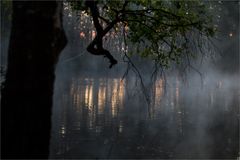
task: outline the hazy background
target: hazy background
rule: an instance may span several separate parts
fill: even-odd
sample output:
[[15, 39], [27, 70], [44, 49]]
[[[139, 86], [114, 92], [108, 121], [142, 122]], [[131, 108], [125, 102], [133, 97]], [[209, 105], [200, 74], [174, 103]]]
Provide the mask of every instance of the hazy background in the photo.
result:
[[[204, 57], [202, 64], [200, 60], [193, 62], [194, 67], [200, 71], [201, 75], [193, 69], [188, 69], [184, 74], [176, 67], [165, 72], [166, 78], [159, 76], [154, 83], [150, 83], [150, 71], [151, 62], [134, 56], [134, 62], [139, 68], [143, 77], [143, 81], [147, 89], [147, 94], [151, 102], [147, 104], [139, 79], [131, 70], [124, 80], [122, 78], [128, 65], [122, 61], [121, 40], [116, 37], [112, 40], [106, 41], [106, 46], [120, 62], [110, 70], [108, 60], [100, 56], [94, 56], [86, 52], [86, 48], [92, 37], [93, 32], [89, 21], [84, 21], [75, 14], [65, 10], [64, 19], [64, 25], [68, 40], [68, 44], [62, 53], [56, 68], [56, 76], [52, 122], [51, 158], [206, 158], [236, 158], [239, 154], [239, 106], [240, 102], [239, 69], [239, 1], [216, 1], [213, 5], [218, 5], [216, 19], [219, 30], [217, 37], [214, 41], [214, 49], [208, 51], [205, 47], [205, 52], [214, 52], [210, 56]], [[1, 60], [1, 83], [4, 79], [7, 61], [7, 54], [11, 24], [11, 8], [1, 8]], [[81, 34], [84, 30], [85, 35]]]
[[[56, 72], [55, 98], [53, 120], [52, 147], [52, 158], [206, 158], [236, 158], [239, 153], [239, 98], [240, 94], [239, 87], [239, 2], [217, 1], [212, 5], [218, 5], [215, 22], [219, 29], [216, 39], [213, 40], [212, 49], [204, 48], [204, 52], [209, 55], [200, 60], [193, 61], [192, 65], [199, 70], [201, 74], [190, 68], [183, 74], [177, 66], [165, 72], [165, 79], [159, 75], [157, 79], [152, 85], [150, 81], [152, 62], [135, 57], [134, 62], [141, 72], [144, 83], [147, 89], [147, 94], [152, 102], [148, 105], [138, 77], [131, 71], [122, 81], [127, 65], [122, 59], [122, 53], [116, 46], [122, 47], [121, 41], [117, 38], [105, 42], [107, 47], [119, 62], [114, 68], [108, 69], [108, 61], [102, 57], [89, 54], [85, 49], [91, 39], [91, 26], [87, 20], [83, 23], [76, 25], [76, 21], [81, 22], [74, 13], [66, 13], [69, 17], [65, 22], [66, 32], [69, 38], [69, 43], [62, 54]], [[80, 32], [88, 33], [83, 36]]]

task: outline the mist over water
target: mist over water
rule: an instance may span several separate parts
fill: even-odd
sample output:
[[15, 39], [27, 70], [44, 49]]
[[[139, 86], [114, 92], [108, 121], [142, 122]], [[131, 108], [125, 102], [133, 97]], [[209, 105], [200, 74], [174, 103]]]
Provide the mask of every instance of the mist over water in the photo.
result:
[[[217, 56], [213, 59], [206, 57], [200, 67], [199, 63], [194, 64], [202, 74], [202, 77], [195, 71], [190, 69], [186, 76], [180, 74], [176, 71], [166, 71], [166, 79], [160, 76], [156, 80], [154, 84], [150, 85], [148, 69], [145, 61], [137, 61], [138, 66], [140, 66], [144, 82], [151, 100], [150, 105], [146, 102], [146, 98], [139, 82], [139, 78], [131, 71], [123, 80], [122, 77], [126, 69], [126, 65], [121, 58], [118, 52], [114, 50], [114, 41], [107, 43], [107, 47], [118, 57], [119, 63], [111, 69], [108, 69], [108, 61], [102, 57], [94, 56], [86, 52], [85, 49], [88, 43], [88, 38], [82, 38], [79, 30], [71, 31], [71, 24], [66, 22], [65, 26], [67, 33], [68, 39], [71, 39], [61, 56], [60, 61], [56, 69], [56, 78], [54, 96], [54, 104], [52, 120], [51, 158], [148, 158], [202, 158], [206, 159], [215, 158], [236, 159], [239, 155], [239, 120], [240, 116], [239, 111], [240, 98], [239, 73], [239, 37], [234, 35], [227, 43], [219, 42], [220, 50], [224, 53], [233, 54], [232, 58]], [[239, 36], [239, 29], [233, 33]], [[220, 63], [225, 59], [227, 64]], [[231, 63], [236, 66], [227, 65]], [[225, 36], [224, 40], [228, 40]], [[149, 89], [153, 86], [152, 90]]]
[[202, 87], [199, 78], [191, 78], [187, 84], [181, 82], [177, 76], [169, 78], [165, 95], [164, 92], [164, 79], [157, 79], [153, 96], [154, 95], [150, 109], [151, 117], [148, 114], [148, 107], [140, 88], [136, 88], [134, 78], [121, 80], [121, 77], [102, 77], [82, 76], [81, 74], [73, 76], [66, 75], [65, 80], [61, 79], [56, 82], [55, 102], [53, 120], [53, 133], [52, 158], [214, 158], [218, 157], [229, 158], [233, 158], [237, 156], [239, 148], [239, 87], [238, 81], [234, 78], [224, 77], [205, 77]]
[[[215, 158], [236, 159], [239, 155], [240, 84], [239, 67], [239, 2], [233, 2], [221, 1], [225, 4], [220, 11], [222, 18], [219, 23], [220, 33], [215, 42], [218, 48], [214, 57], [205, 57], [202, 64], [194, 61], [193, 65], [202, 73], [202, 76], [191, 68], [185, 76], [176, 70], [166, 71], [166, 78], [159, 76], [153, 84], [150, 83], [149, 61], [134, 57], [135, 62], [142, 74], [144, 83], [147, 89], [150, 100], [150, 105], [146, 102], [146, 98], [141, 87], [139, 79], [132, 71], [123, 79], [127, 66], [123, 61], [121, 54], [122, 44], [116, 40], [106, 40], [105, 46], [119, 60], [118, 64], [111, 69], [108, 68], [108, 60], [100, 56], [94, 56], [86, 52], [86, 48], [93, 36], [92, 26], [90, 22], [86, 20], [84, 29], [76, 28], [77, 14], [64, 12], [65, 28], [68, 39], [68, 44], [62, 53], [56, 68], [56, 75], [52, 121], [51, 153], [50, 158], [74, 158], [78, 159], [83, 158], [166, 158], [201, 158], [206, 159]], [[2, 29], [1, 40], [1, 75], [0, 81], [3, 82], [7, 63], [7, 53], [10, 34], [10, 20], [7, 20], [7, 16], [1, 16]], [[79, 23], [80, 28], [83, 23]]]

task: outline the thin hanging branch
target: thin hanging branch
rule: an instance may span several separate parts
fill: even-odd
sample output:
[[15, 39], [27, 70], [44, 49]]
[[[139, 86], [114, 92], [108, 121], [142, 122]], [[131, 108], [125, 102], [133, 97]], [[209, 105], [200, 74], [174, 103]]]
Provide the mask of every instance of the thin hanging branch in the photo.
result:
[[143, 93], [144, 96], [148, 106], [148, 116], [151, 117], [150, 107], [151, 101], [147, 91], [146, 85], [145, 87], [142, 76], [140, 72], [133, 62], [132, 61], [130, 57], [128, 56], [126, 51], [127, 51], [126, 33], [125, 27], [127, 26], [125, 24], [123, 27], [123, 32], [124, 48], [124, 58], [126, 58], [125, 62], [127, 62], [128, 66], [126, 72], [124, 74], [122, 80], [128, 73], [130, 65], [133, 69], [133, 70], [139, 78], [140, 79], [140, 83]]

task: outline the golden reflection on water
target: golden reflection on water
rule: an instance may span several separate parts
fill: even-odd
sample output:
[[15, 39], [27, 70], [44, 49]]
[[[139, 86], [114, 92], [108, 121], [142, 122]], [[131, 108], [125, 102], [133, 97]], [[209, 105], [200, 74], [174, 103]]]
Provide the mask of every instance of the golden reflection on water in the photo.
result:
[[[85, 78], [73, 79], [70, 88], [70, 101], [67, 101], [68, 105], [73, 104], [74, 111], [73, 111], [78, 118], [75, 119], [75, 122], [70, 122], [80, 129], [84, 125], [90, 129], [94, 129], [96, 132], [100, 133], [102, 129], [100, 125], [104, 125], [113, 118], [118, 117], [123, 110], [125, 103], [126, 90], [125, 81], [119, 78], [103, 78], [97, 79]], [[175, 80], [175, 85], [169, 88], [169, 92], [165, 92], [168, 94], [168, 98], [163, 98], [164, 92], [164, 80], [160, 78], [161, 79], [156, 80], [154, 89], [153, 91], [154, 95], [153, 102], [153, 106], [150, 111], [152, 118], [157, 118], [157, 116], [160, 112], [169, 111], [175, 113], [175, 118], [172, 119], [178, 126], [179, 134], [183, 134], [182, 123], [182, 118], [184, 115], [181, 108], [179, 103], [180, 95], [180, 84], [178, 79]], [[119, 123], [118, 128], [118, 132], [122, 133], [124, 128], [122, 123]], [[60, 128], [62, 136], [65, 136], [66, 132], [65, 129]]]
[[64, 124], [61, 128], [61, 132], [62, 136], [64, 136], [66, 132], [66, 131]]
[[119, 97], [118, 95], [119, 99], [119, 103], [120, 107], [123, 107], [124, 98], [125, 92], [124, 82], [126, 82], [124, 80], [120, 80], [119, 85], [119, 92], [118, 90]]
[[163, 93], [163, 81], [164, 80], [160, 79], [156, 81], [155, 84], [156, 88], [155, 86], [155, 104], [156, 106], [160, 106], [161, 100]]
[[[59, 121], [57, 121], [57, 133], [59, 137], [57, 138], [56, 142], [59, 143], [57, 153], [64, 153], [67, 149], [68, 146], [74, 146], [78, 143], [81, 144], [85, 137], [87, 140], [89, 136], [101, 135], [103, 134], [117, 131], [120, 136], [130, 132], [129, 131], [132, 126], [131, 121], [132, 120], [130, 116], [133, 115], [133, 118], [138, 118], [136, 112], [139, 111], [137, 107], [144, 101], [144, 99], [140, 100], [135, 95], [131, 100], [129, 97], [125, 98], [127, 87], [126, 82], [121, 80], [120, 78], [103, 78], [97, 79], [79, 78], [77, 79], [73, 79], [67, 89], [68, 93], [64, 92], [61, 96], [60, 105], [62, 110], [59, 114]], [[198, 116], [195, 118], [190, 112], [193, 107], [202, 107], [202, 100], [207, 100], [207, 106], [212, 107], [222, 105], [221, 99], [224, 94], [219, 95], [218, 91], [222, 88], [224, 83], [220, 81], [213, 88], [208, 88], [208, 92], [203, 95], [203, 97], [197, 96], [200, 94], [193, 94], [193, 99], [188, 99], [192, 96], [187, 94], [186, 91], [177, 78], [173, 80], [176, 82], [169, 87], [166, 93], [164, 95], [164, 79], [158, 79], [155, 83], [154, 89], [152, 90], [153, 98], [152, 100], [153, 104], [152, 112], [154, 121], [150, 121], [155, 125], [156, 120], [161, 121], [161, 118], [167, 115], [167, 124], [176, 131], [176, 136], [183, 136], [188, 135], [188, 124], [191, 128], [194, 123], [196, 118], [198, 122]], [[229, 106], [228, 102], [224, 102], [224, 106]], [[131, 108], [135, 107], [133, 112], [126, 109], [133, 109]], [[199, 90], [193, 90], [196, 92], [201, 92]], [[186, 94], [189, 97], [185, 98]], [[131, 103], [132, 100], [135, 103]], [[192, 118], [188, 120], [189, 117]]]
[[[82, 109], [85, 109], [87, 112], [89, 117], [88, 119], [91, 126], [92, 126], [97, 115], [107, 115], [113, 118], [117, 116], [119, 112], [121, 112], [124, 106], [125, 96], [125, 91], [126, 89], [125, 84], [125, 80], [118, 78], [102, 78], [98, 79], [88, 78], [80, 78], [72, 80], [72, 83], [70, 87], [70, 92], [71, 98], [70, 102], [78, 113], [82, 112]], [[160, 78], [155, 83], [155, 87], [153, 91], [154, 95], [153, 102], [153, 107], [151, 110], [151, 114], [153, 115], [157, 114], [160, 110], [160, 108], [169, 110], [169, 109], [178, 114], [182, 114], [179, 102], [180, 96], [180, 84], [178, 79], [175, 80], [175, 85], [169, 88], [169, 92], [167, 92], [169, 98], [163, 99], [164, 91], [164, 80]]]
[[104, 114], [107, 105], [108, 106], [110, 107], [110, 111], [111, 117], [116, 117], [118, 113], [123, 107], [124, 96], [125, 94], [124, 80], [118, 79], [117, 78], [113, 79], [92, 79], [86, 78], [84, 79], [72, 80], [72, 83], [70, 89], [70, 93], [73, 105], [77, 112], [81, 112], [80, 111], [82, 107], [86, 107], [87, 110], [89, 114], [89, 116], [93, 117], [93, 119], [96, 114]]
[[99, 114], [103, 114], [105, 106], [106, 98], [106, 85], [105, 87], [103, 83], [100, 83], [98, 93], [98, 112]]
[[[79, 78], [77, 79], [72, 79], [72, 82], [70, 86], [70, 95], [69, 100], [66, 101], [66, 108], [73, 106], [73, 112], [78, 118], [74, 120], [77, 122], [70, 122], [73, 124], [78, 124], [77, 126], [78, 128], [82, 126], [84, 121], [87, 127], [97, 130], [99, 122], [99, 116], [104, 118], [106, 123], [112, 118], [116, 118], [123, 110], [125, 103], [125, 90], [126, 92], [125, 80], [118, 78], [102, 78], [98, 79], [88, 78]], [[179, 86], [179, 82], [176, 78], [176, 85], [170, 88], [169, 93], [169, 98], [163, 100], [164, 88], [165, 83], [163, 79], [158, 79], [155, 83], [155, 87], [153, 91], [154, 94], [153, 105], [150, 112], [153, 117], [156, 117], [159, 112], [163, 109], [172, 109], [173, 112], [177, 113], [177, 118], [181, 127], [181, 120], [182, 112], [179, 106], [179, 97], [180, 93]], [[123, 128], [120, 124], [119, 128], [119, 132], [122, 132]], [[62, 133], [63, 136], [65, 133]]]
[[121, 79], [113, 79], [112, 93], [111, 100], [111, 109], [112, 117], [116, 117], [119, 109], [122, 109], [123, 105], [124, 95], [124, 81], [121, 81]]
[[117, 105], [117, 97], [118, 87], [118, 83], [117, 79], [113, 79], [113, 86], [111, 100], [111, 111], [112, 117], [115, 117], [117, 113], [117, 107], [116, 109]]
[[89, 110], [91, 111], [93, 106], [93, 83], [92, 85], [93, 81], [93, 80], [90, 79], [88, 84], [86, 86], [85, 90], [85, 94], [84, 101], [85, 99], [84, 103]]

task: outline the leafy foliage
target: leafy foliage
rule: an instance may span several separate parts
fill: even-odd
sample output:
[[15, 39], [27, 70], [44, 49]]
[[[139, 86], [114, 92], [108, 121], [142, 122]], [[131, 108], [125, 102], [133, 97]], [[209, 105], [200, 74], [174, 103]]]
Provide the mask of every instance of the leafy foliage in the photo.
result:
[[[167, 68], [173, 62], [180, 63], [182, 58], [188, 56], [194, 57], [195, 55], [192, 51], [192, 41], [200, 36], [213, 37], [216, 30], [213, 25], [211, 12], [210, 14], [207, 3], [200, 0], [194, 0], [190, 1], [188, 0], [176, 1], [142, 0], [121, 1], [103, 0], [93, 1], [97, 5], [99, 13], [98, 19], [102, 26], [107, 28], [111, 22], [116, 22], [113, 27], [117, 33], [121, 27], [124, 31], [123, 36], [126, 36], [128, 45], [136, 46], [129, 50], [128, 51], [128, 55], [132, 54], [136, 54], [146, 58], [150, 58], [162, 66]], [[84, 1], [79, 1], [69, 1], [73, 10], [80, 10], [89, 15], [93, 15], [89, 7], [85, 6]], [[198, 43], [197, 47], [202, 47]]]

